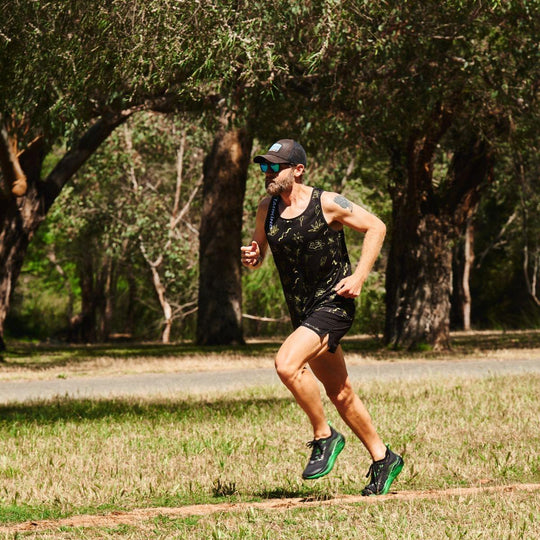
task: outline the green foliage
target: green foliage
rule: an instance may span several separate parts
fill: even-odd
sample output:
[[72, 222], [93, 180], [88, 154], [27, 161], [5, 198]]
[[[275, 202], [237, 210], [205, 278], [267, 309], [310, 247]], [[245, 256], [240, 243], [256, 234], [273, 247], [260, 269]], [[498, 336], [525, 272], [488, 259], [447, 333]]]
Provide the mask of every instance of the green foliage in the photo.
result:
[[247, 336], [259, 336], [284, 335], [290, 332], [291, 326], [289, 317], [278, 274], [270, 254], [261, 268], [255, 271], [247, 270], [243, 271], [242, 285], [243, 289], [243, 312], [253, 317], [275, 319], [270, 321], [247, 319], [243, 320], [244, 330]]
[[[17, 0], [0, 6], [2, 29], [0, 36], [0, 71], [10, 84], [0, 86], [0, 99], [4, 110], [25, 116], [34, 131], [42, 129], [52, 137], [80, 132], [91, 118], [140, 103], [152, 96], [174, 93], [179, 101], [191, 98], [191, 93], [201, 91], [201, 82], [205, 92], [219, 93], [221, 83], [235, 66], [224, 60], [230, 58], [239, 42], [231, 40], [226, 22], [228, 17], [236, 17], [232, 6], [227, 7], [227, 2], [200, 2], [193, 0], [180, 3], [163, 0], [152, 0], [136, 4], [127, 0], [102, 0], [61, 2]], [[224, 78], [213, 77], [218, 70]]]
[[59, 279], [54, 280], [49, 276], [41, 274], [34, 269], [32, 274], [26, 273], [20, 281], [12, 299], [12, 309], [6, 323], [6, 331], [12, 338], [30, 340], [35, 339], [46, 340], [57, 335], [60, 330], [69, 326], [69, 319], [70, 301], [69, 297], [61, 287], [63, 282]]
[[384, 276], [377, 272], [372, 272], [363, 287], [361, 295], [357, 302], [357, 307], [355, 319], [352, 327], [350, 331], [351, 334], [368, 334], [377, 338], [381, 338], [384, 332], [385, 310], [385, 301]]
[[524, 114], [535, 100], [534, 82], [538, 73], [538, 45], [535, 37], [538, 33], [537, 2], [525, 3], [518, 1], [500, 3], [465, 1], [446, 2], [402, 2], [346, 3], [341, 8], [342, 31], [333, 34], [326, 56], [320, 60], [334, 81], [332, 99], [349, 112], [357, 111], [351, 118], [367, 136], [386, 142], [405, 140], [411, 132], [422, 129], [436, 107], [441, 104], [457, 116], [465, 117], [480, 130], [512, 112], [514, 117]]
[[[109, 332], [126, 333], [148, 338], [159, 338], [162, 314], [153, 284], [149, 264], [160, 260], [159, 275], [173, 309], [173, 318], [181, 321], [196, 303], [198, 239], [195, 227], [199, 219], [200, 199], [196, 187], [201, 171], [205, 136], [185, 119], [175, 119], [155, 114], [139, 116], [125, 128], [113, 133], [107, 144], [94, 155], [72, 185], [64, 189], [50, 212], [46, 227], [40, 230], [37, 241], [32, 243], [19, 291], [24, 297], [15, 306], [10, 327], [25, 320], [19, 330], [29, 334], [33, 325], [41, 326], [40, 336], [54, 334], [69, 326], [71, 315], [63, 285], [68, 279], [75, 304], [69, 307], [78, 311], [84, 291], [89, 286], [93, 297], [107, 296], [114, 312]], [[178, 176], [178, 153], [184, 130], [187, 134], [182, 165], [182, 183], [178, 196], [178, 213], [184, 209], [184, 217], [171, 229]], [[32, 283], [40, 289], [49, 284], [41, 296], [31, 292], [28, 283]], [[57, 273], [47, 256], [52, 254], [65, 275]], [[175, 336], [181, 336], [188, 329], [179, 324]], [[48, 324], [43, 326], [43, 318], [48, 311]], [[39, 317], [35, 311], [40, 304], [42, 313]], [[56, 292], [58, 299], [53, 303], [51, 295]], [[190, 205], [186, 204], [193, 193], [194, 198]], [[106, 315], [98, 313], [98, 325], [101, 317]]]
[[515, 148], [508, 152], [509, 158], [501, 158], [499, 169], [481, 204], [475, 221], [477, 232], [475, 243], [476, 258], [471, 284], [473, 299], [473, 315], [477, 325], [484, 328], [506, 328], [539, 327], [540, 321], [539, 288], [536, 284], [540, 282], [540, 229], [537, 217], [540, 211], [540, 197], [538, 147], [533, 146]]
[[[133, 150], [126, 153], [125, 130], [116, 132], [52, 209], [49, 226], [36, 237], [24, 275], [40, 276], [36, 281], [23, 280], [15, 298], [18, 321], [27, 329], [41, 318], [30, 305], [48, 307], [47, 321], [61, 321], [63, 308], [78, 310], [83, 262], [115, 273], [121, 323], [129, 309], [148, 336], [157, 336], [157, 318], [145, 309], [158, 310], [140, 245], [143, 241], [148, 259], [155, 262], [169, 239], [166, 223], [174, 195], [175, 158], [181, 131], [187, 128], [186, 195], [196, 182], [210, 135], [205, 129], [217, 129], [225, 116], [228, 123], [246, 125], [264, 148], [277, 137], [290, 136], [301, 139], [309, 154], [308, 184], [342, 192], [368, 207], [390, 224], [392, 210], [385, 186], [398, 172], [388, 166], [387, 154], [426, 131], [438, 106], [451, 113], [454, 123], [437, 152], [433, 188], [442, 198], [449, 163], [456, 148], [472, 133], [484, 136], [499, 153], [500, 174], [477, 224], [480, 250], [489, 245], [501, 224], [499, 215], [508, 217], [521, 205], [506, 248], [492, 249], [475, 276], [476, 314], [478, 322], [501, 321], [502, 307], [513, 312], [517, 303], [529, 306], [521, 319], [537, 320], [537, 308], [519, 285], [524, 245], [529, 249], [528, 274], [534, 283], [538, 232], [536, 186], [531, 179], [520, 201], [502, 179], [513, 151], [501, 144], [511, 135], [520, 151], [533, 145], [539, 131], [537, 108], [539, 1], [482, 2], [462, 0], [443, 2], [346, 2], [184, 1], [72, 0], [64, 2], [16, 0], [0, 4], [0, 113], [21, 119], [19, 138], [22, 144], [43, 133], [47, 142], [43, 178], [89, 124], [114, 112], [156, 104], [157, 98], [168, 98], [167, 110], [188, 110], [192, 118], [175, 126], [155, 116], [141, 116], [131, 125]], [[201, 201], [194, 199], [188, 222], [164, 254], [161, 275], [180, 318], [194, 300], [197, 277], [195, 229]], [[279, 282], [269, 261], [261, 271], [244, 275], [245, 312], [280, 319], [284, 314]], [[360, 304], [359, 331], [379, 332], [382, 299], [384, 253]], [[243, 230], [249, 231], [261, 191], [260, 181], [249, 179]], [[539, 167], [533, 151], [523, 158], [526, 171]], [[360, 240], [350, 237], [349, 245], [353, 261], [359, 257]], [[55, 253], [66, 275], [61, 276], [46, 256]], [[135, 287], [138, 309], [128, 306], [131, 287]], [[262, 324], [246, 322], [247, 332], [262, 331]], [[498, 285], [485, 292], [480, 285], [489, 279]], [[75, 301], [59, 284], [69, 283]], [[367, 147], [374, 155], [366, 159]]]

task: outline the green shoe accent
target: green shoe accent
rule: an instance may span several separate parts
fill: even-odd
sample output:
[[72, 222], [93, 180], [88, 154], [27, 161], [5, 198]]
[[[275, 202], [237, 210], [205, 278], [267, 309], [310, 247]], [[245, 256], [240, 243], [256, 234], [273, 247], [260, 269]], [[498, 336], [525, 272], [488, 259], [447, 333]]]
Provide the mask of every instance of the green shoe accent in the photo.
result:
[[361, 491], [362, 495], [367, 496], [384, 495], [388, 493], [393, 482], [403, 469], [404, 463], [403, 459], [398, 455], [392, 452], [388, 446], [385, 458], [379, 461], [373, 462], [368, 471], [367, 477], [371, 476], [371, 482]]
[[330, 437], [325, 439], [314, 440], [308, 443], [309, 447], [313, 448], [312, 454], [309, 462], [303, 473], [302, 478], [311, 480], [319, 478], [324, 476], [331, 472], [338, 456], [345, 446], [345, 438], [330, 426], [332, 433]]
[[399, 475], [403, 468], [404, 464], [403, 460], [400, 457], [400, 461], [393, 466], [391, 471], [385, 483], [384, 484], [383, 489], [381, 493], [383, 495], [388, 493], [393, 482], [398, 475]]

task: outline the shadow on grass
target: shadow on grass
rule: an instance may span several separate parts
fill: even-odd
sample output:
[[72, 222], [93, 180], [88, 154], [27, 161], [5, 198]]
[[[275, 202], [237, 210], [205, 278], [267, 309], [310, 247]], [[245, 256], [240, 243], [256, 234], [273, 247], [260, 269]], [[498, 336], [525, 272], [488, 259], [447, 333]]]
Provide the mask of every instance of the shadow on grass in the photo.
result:
[[[274, 356], [282, 341], [281, 337], [277, 338], [248, 343], [244, 345], [215, 346], [201, 346], [191, 343], [184, 343], [165, 345], [158, 343], [132, 343], [128, 342], [90, 345], [10, 343], [1, 364], [0, 369], [11, 370], [27, 369], [37, 371], [79, 365], [97, 358], [127, 359], [138, 360], [174, 357], [181, 361], [183, 357], [188, 358], [199, 357], [203, 359], [220, 358], [230, 356], [247, 359], [264, 356]], [[379, 360], [414, 359], [436, 359], [443, 355], [459, 357], [481, 351], [491, 351], [501, 349], [531, 349], [540, 348], [540, 330], [526, 330], [522, 331], [506, 331], [458, 332], [452, 333], [452, 348], [448, 351], [433, 351], [428, 347], [421, 347], [416, 351], [395, 350], [387, 348], [380, 338], [369, 336], [351, 336], [343, 339], [342, 345], [346, 354], [368, 354]]]
[[300, 498], [302, 502], [307, 502], [324, 501], [334, 499], [335, 496], [326, 492], [320, 488], [303, 487], [303, 488], [297, 490], [284, 488], [279, 488], [264, 490], [253, 493], [254, 497], [266, 500], [277, 499], [283, 499]]
[[214, 421], [224, 421], [228, 419], [271, 415], [278, 414], [291, 403], [292, 398], [275, 398], [219, 399], [210, 401], [193, 397], [188, 399], [168, 400], [147, 402], [133, 398], [129, 399], [86, 399], [56, 398], [52, 400], [38, 400], [30, 402], [0, 405], [0, 428], [16, 424], [37, 424], [44, 425], [67, 421], [76, 422], [99, 421], [109, 419], [120, 421], [132, 422], [136, 419], [147, 420], [165, 419], [175, 421], [183, 421], [187, 420], [200, 421], [210, 418]]
[[121, 359], [153, 358], [207, 356], [221, 356], [234, 355], [248, 358], [275, 354], [279, 345], [278, 341], [269, 340], [243, 345], [215, 346], [201, 346], [189, 343], [165, 345], [160, 343], [146, 344], [132, 343], [110, 344], [77, 345], [69, 344], [43, 344], [11, 343], [8, 350], [4, 354], [4, 366], [8, 367], [12, 365], [21, 368], [40, 370], [71, 365], [98, 358], [106, 357]]

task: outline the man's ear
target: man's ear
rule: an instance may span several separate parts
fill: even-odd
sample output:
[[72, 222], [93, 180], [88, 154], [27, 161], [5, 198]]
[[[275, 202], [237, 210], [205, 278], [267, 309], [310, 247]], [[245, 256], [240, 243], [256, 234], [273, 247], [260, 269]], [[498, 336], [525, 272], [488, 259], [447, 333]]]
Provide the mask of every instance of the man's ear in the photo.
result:
[[304, 172], [305, 168], [303, 164], [296, 164], [294, 167], [294, 176], [297, 177], [297, 178], [302, 176]]

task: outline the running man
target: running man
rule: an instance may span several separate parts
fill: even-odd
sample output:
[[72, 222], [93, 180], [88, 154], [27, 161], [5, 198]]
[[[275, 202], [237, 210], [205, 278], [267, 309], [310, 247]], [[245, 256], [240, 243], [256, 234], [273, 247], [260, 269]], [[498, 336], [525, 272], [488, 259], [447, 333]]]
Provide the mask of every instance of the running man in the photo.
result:
[[[290, 139], [281, 139], [271, 146], [267, 153], [253, 158], [265, 175], [266, 196], [259, 205], [251, 245], [241, 247], [241, 261], [244, 266], [251, 269], [260, 268], [269, 245], [279, 274], [294, 329], [281, 346], [275, 360], [277, 374], [309, 418], [313, 429], [313, 440], [307, 444], [313, 451], [302, 476], [306, 479], [317, 479], [329, 473], [345, 444], [345, 438], [330, 425], [326, 418], [316, 377], [321, 381], [329, 398], [347, 425], [366, 447], [373, 461], [368, 472], [369, 482], [362, 491], [363, 495], [385, 495], [404, 465], [402, 458], [385, 445], [377, 433], [367, 410], [353, 389], [348, 375], [340, 340], [352, 326], [355, 310], [355, 301], [382, 247], [386, 229], [381, 220], [339, 194], [307, 186], [302, 182], [307, 161], [305, 151], [299, 143]], [[359, 263], [352, 273], [344, 236], [343, 226], [365, 234]]]

